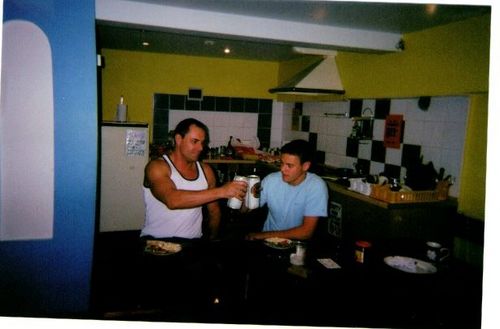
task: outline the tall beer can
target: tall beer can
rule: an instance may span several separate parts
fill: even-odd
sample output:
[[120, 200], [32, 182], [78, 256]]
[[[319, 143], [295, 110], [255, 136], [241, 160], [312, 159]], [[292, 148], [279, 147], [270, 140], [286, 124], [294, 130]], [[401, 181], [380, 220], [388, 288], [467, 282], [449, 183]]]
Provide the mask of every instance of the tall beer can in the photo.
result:
[[[235, 197], [229, 199], [227, 204], [228, 206], [229, 207], [233, 209], [240, 209], [242, 205], [243, 201]], [[234, 181], [247, 181], [247, 177], [243, 176], [239, 176], [237, 174], [234, 178]], [[245, 198], [246, 200], [246, 195]]]
[[247, 176], [248, 187], [246, 196], [245, 201], [245, 206], [249, 209], [255, 209], [259, 207], [260, 189], [260, 180], [259, 176], [255, 175], [249, 175], [251, 176]]

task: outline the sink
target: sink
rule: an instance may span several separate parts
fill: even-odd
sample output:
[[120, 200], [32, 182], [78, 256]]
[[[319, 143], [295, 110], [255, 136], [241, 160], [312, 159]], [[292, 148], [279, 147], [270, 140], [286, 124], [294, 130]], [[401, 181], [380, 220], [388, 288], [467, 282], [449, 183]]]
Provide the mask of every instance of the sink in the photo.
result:
[[431, 274], [437, 272], [437, 268], [430, 263], [419, 259], [409, 257], [401, 256], [388, 256], [384, 258], [384, 262], [389, 266], [397, 270], [402, 271], [407, 273], [420, 274]]

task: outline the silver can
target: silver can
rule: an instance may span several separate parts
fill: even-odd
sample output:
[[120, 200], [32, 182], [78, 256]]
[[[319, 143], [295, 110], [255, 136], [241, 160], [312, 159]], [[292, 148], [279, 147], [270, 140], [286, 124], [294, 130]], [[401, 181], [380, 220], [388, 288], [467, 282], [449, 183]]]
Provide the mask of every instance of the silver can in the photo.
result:
[[[242, 205], [243, 201], [235, 197], [229, 199], [227, 204], [229, 208], [236, 209], [240, 209]], [[233, 180], [236, 181], [247, 181], [247, 177], [243, 176], [237, 176], [239, 175], [235, 176]]]
[[256, 175], [249, 175], [251, 176], [247, 176], [248, 187], [245, 199], [245, 206], [249, 209], [255, 209], [259, 207], [260, 189], [260, 177]]

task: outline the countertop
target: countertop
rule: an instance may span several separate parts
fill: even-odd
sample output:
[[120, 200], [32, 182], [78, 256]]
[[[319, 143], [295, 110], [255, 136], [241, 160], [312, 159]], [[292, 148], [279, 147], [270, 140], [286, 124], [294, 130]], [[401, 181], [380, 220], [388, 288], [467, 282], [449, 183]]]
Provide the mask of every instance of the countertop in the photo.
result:
[[412, 203], [413, 202], [405, 203], [391, 203], [380, 200], [374, 198], [354, 191], [349, 189], [345, 186], [336, 182], [334, 178], [322, 177], [327, 184], [331, 192], [336, 193], [340, 193], [347, 196], [382, 208], [389, 209], [397, 208], [414, 207], [417, 205], [436, 206], [440, 206], [447, 205], [456, 206], [457, 200], [454, 198], [450, 197], [446, 200], [442, 201], [418, 202]]

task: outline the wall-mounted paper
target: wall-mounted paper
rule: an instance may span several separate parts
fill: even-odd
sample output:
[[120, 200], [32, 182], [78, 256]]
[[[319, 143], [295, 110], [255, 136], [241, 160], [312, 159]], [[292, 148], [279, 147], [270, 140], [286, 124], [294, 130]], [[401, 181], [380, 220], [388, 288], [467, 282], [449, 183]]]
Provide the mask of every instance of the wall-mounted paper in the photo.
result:
[[126, 133], [126, 156], [144, 156], [145, 154], [147, 138], [146, 137], [146, 133], [144, 129], [140, 130], [128, 129]]

